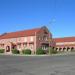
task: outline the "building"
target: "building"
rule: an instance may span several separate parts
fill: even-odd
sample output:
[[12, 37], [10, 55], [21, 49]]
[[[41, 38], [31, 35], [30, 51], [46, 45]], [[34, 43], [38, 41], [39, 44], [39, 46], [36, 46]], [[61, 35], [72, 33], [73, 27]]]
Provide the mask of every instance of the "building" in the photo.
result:
[[20, 51], [20, 53], [21, 53], [23, 49], [29, 49], [33, 52], [31, 53], [34, 54], [38, 48], [42, 48], [43, 50], [48, 51], [49, 47], [51, 47], [58, 51], [71, 51], [75, 49], [75, 37], [71, 37], [57, 38], [52, 38], [52, 34], [53, 33], [49, 32], [48, 28], [44, 26], [45, 27], [38, 28], [27, 30], [20, 31], [8, 33], [3, 33], [5, 34], [0, 35], [0, 49], [4, 49], [6, 54], [12, 54], [11, 50], [16, 48], [16, 49]]
[[75, 49], [75, 37], [65, 37], [63, 38], [54, 38], [53, 41], [54, 39], [55, 46], [57, 51], [71, 51]]
[[5, 51], [5, 53], [11, 54], [12, 53], [11, 50], [15, 48], [21, 52], [23, 49], [30, 49], [34, 55], [35, 51], [36, 53], [37, 48], [44, 48], [42, 49], [47, 50], [50, 44], [51, 47], [51, 44], [48, 39], [50, 39], [48, 38], [52, 39], [52, 35], [46, 27], [44, 25], [44, 27], [33, 29], [28, 30], [20, 31], [15, 32], [7, 33], [0, 35], [0, 48], [4, 49]]

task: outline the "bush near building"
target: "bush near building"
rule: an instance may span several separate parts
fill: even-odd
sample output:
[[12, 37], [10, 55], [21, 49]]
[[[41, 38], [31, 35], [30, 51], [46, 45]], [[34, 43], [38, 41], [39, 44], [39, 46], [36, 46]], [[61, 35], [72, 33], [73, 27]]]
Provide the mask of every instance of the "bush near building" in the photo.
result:
[[15, 54], [20, 54], [19, 50], [15, 49], [12, 49], [12, 53]]
[[56, 50], [51, 47], [49, 49], [49, 54], [57, 54], [58, 53], [57, 50]]
[[4, 49], [0, 49], [0, 53], [4, 53]]
[[23, 55], [24, 54], [26, 54], [30, 55], [31, 54], [31, 50], [29, 49], [26, 49], [22, 50]]
[[40, 55], [45, 54], [44, 50], [42, 48], [38, 48], [36, 52], [37, 55]]

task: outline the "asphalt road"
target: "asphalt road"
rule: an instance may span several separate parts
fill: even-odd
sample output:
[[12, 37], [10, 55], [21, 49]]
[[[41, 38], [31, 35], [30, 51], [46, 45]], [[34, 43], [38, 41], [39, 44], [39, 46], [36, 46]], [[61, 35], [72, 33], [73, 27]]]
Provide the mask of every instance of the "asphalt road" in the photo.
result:
[[0, 58], [0, 75], [75, 75], [75, 55], [61, 56], [46, 56], [40, 57], [42, 56], [37, 57], [36, 55], [36, 57], [32, 56], [33, 57], [27, 56], [22, 57], [24, 56], [5, 56], [1, 55]]

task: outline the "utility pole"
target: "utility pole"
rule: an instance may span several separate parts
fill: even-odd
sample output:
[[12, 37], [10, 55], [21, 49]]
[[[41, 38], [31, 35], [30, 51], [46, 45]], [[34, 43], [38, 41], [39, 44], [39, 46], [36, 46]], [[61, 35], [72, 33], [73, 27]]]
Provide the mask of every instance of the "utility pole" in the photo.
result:
[[[51, 54], [52, 44], [51, 46], [52, 42], [52, 37], [49, 33], [49, 40], [48, 38], [49, 44], [49, 56]], [[48, 22], [48, 26], [53, 24], [55, 21], [55, 19], [51, 19], [49, 23]], [[51, 36], [51, 37], [50, 38], [50, 36]]]

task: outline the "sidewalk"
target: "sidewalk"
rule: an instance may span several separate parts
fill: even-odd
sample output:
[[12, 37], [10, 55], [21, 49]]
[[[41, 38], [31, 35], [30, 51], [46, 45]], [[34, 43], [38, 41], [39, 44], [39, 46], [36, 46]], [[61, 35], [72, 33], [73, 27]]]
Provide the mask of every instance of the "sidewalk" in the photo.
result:
[[18, 54], [6, 54], [0, 53], [0, 55], [4, 55], [13, 56], [58, 56], [71, 55], [75, 55], [75, 52], [67, 52], [65, 53], [60, 53], [56, 54], [44, 55], [30, 55]]

